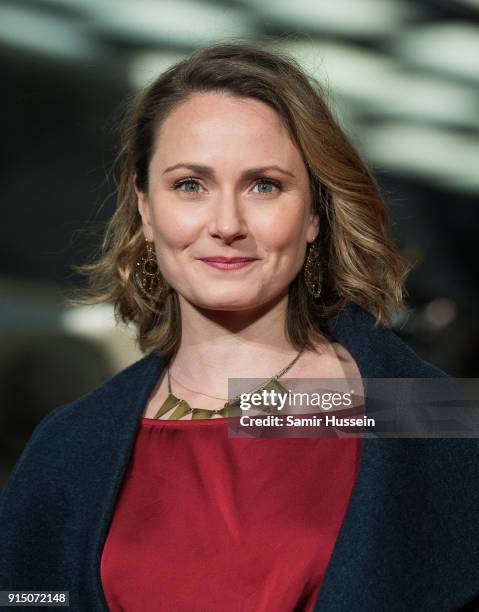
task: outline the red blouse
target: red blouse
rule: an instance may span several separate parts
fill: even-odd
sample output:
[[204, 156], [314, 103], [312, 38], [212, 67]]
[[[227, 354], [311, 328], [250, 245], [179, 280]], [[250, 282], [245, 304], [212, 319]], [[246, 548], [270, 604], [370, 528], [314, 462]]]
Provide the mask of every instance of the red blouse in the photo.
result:
[[101, 558], [101, 580], [110, 612], [305, 612], [313, 608], [348, 505], [360, 460], [361, 438], [241, 438], [228, 436], [227, 419], [183, 420], [158, 420], [142, 418], [132, 455], [119, 495]]

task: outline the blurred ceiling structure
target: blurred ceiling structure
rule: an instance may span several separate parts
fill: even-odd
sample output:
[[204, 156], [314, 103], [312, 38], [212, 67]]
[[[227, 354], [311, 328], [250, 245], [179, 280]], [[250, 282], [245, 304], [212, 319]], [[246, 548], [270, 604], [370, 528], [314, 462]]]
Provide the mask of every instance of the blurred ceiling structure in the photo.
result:
[[141, 87], [165, 68], [198, 46], [226, 38], [269, 39], [273, 47], [285, 50], [298, 58], [310, 73], [330, 88], [333, 99], [362, 152], [374, 164], [387, 170], [416, 176], [433, 185], [467, 193], [479, 193], [477, 153], [479, 147], [479, 0], [336, 0], [332, 2], [305, 0], [244, 0], [207, 2], [195, 0], [18, 0], [4, 1], [0, 5], [0, 45], [49, 61], [69, 63], [74, 71], [80, 64], [115, 65], [117, 70], [123, 71], [132, 90]]

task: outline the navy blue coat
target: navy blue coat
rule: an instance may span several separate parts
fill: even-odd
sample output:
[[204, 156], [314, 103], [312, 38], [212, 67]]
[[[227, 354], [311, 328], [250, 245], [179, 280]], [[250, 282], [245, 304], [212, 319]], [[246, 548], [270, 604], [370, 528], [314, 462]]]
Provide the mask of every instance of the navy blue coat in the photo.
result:
[[[364, 439], [359, 472], [344, 521], [314, 611], [335, 612], [446, 612], [479, 609], [472, 601], [479, 596], [479, 442], [475, 439], [398, 439], [371, 437]], [[92, 612], [108, 610], [100, 581], [100, 557], [119, 490], [127, 467], [146, 402], [166, 362], [151, 353], [78, 400], [53, 410], [37, 427], [12, 471], [0, 503], [0, 590], [70, 590], [70, 610]], [[391, 329], [374, 325], [374, 317], [351, 302], [347, 310], [328, 320], [331, 337], [349, 350], [359, 367], [362, 378], [385, 378], [447, 377], [445, 373], [420, 358]], [[155, 609], [162, 610], [160, 601]]]

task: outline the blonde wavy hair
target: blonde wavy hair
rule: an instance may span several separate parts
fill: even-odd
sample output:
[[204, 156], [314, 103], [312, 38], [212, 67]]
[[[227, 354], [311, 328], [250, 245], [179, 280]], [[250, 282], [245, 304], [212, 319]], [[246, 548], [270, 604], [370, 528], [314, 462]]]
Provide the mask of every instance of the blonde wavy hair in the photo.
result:
[[121, 147], [117, 160], [120, 170], [117, 188], [116, 210], [106, 227], [102, 243], [90, 263], [72, 267], [89, 278], [88, 288], [77, 291], [71, 302], [77, 304], [114, 303], [116, 321], [135, 324], [137, 344], [143, 353], [154, 351], [170, 358], [178, 349], [181, 338], [181, 321], [178, 294], [173, 289], [165, 296], [145, 296], [134, 280], [136, 263], [145, 253], [145, 244], [134, 186], [146, 193], [148, 189], [148, 170], [159, 128], [174, 107], [196, 93], [217, 92], [263, 101], [277, 112], [302, 156], [309, 174], [312, 206], [319, 217], [319, 235], [322, 293], [317, 300], [307, 290], [302, 269], [289, 287], [286, 326], [287, 337], [296, 349], [307, 348], [312, 350], [328, 336], [326, 319], [341, 311], [351, 300], [375, 316], [375, 324], [391, 325], [391, 311], [404, 309], [404, 280], [407, 273], [403, 259], [389, 237], [387, 212], [377, 184], [370, 170], [342, 131], [327, 104], [327, 96], [316, 79], [306, 73], [294, 59], [285, 54], [243, 41], [217, 43], [197, 50], [165, 71], [131, 103], [121, 125], [122, 133]]

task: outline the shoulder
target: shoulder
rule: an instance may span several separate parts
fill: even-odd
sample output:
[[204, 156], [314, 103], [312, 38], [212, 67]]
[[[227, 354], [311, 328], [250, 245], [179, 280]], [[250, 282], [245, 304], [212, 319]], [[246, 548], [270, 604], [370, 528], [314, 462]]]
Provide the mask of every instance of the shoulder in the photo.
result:
[[449, 377], [447, 373], [425, 360], [390, 327], [378, 323], [373, 315], [355, 303], [350, 302], [348, 306], [328, 321], [329, 332], [334, 341], [343, 346], [352, 356], [356, 362], [363, 378], [428, 378]]

